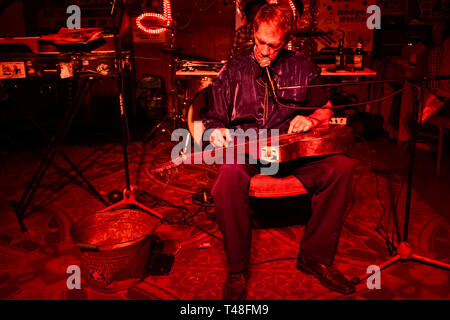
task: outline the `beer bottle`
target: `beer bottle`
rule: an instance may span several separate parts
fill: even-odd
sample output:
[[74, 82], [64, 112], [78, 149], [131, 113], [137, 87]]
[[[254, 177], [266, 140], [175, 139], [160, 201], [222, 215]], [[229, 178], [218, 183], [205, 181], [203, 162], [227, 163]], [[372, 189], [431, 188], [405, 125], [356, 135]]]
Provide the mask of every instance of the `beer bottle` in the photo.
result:
[[358, 40], [354, 54], [354, 69], [357, 70], [361, 70], [364, 68], [363, 55], [363, 48], [362, 39], [358, 39]]
[[344, 41], [343, 37], [340, 37], [339, 39], [339, 43], [337, 51], [335, 58], [335, 69], [338, 70], [344, 70], [345, 68], [345, 64], [344, 45]]

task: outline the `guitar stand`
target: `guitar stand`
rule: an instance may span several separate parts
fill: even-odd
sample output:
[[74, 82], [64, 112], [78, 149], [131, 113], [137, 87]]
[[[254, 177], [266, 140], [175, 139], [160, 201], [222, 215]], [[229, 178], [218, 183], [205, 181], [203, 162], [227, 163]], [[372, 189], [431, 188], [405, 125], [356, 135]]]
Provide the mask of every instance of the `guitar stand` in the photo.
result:
[[76, 102], [70, 106], [63, 119], [56, 133], [52, 138], [48, 145], [47, 150], [39, 166], [26, 189], [19, 202], [12, 200], [11, 202], [20, 226], [21, 232], [26, 232], [27, 229], [23, 221], [25, 217], [25, 213], [34, 195], [40, 184], [52, 161], [57, 151], [71, 167], [81, 179], [85, 182], [88, 187], [103, 204], [108, 204], [104, 199], [88, 180], [84, 176], [81, 172], [59, 148], [68, 132], [75, 117], [87, 93], [95, 80], [95, 76], [84, 79], [84, 80], [76, 96]]
[[[410, 152], [408, 164], [408, 176], [406, 196], [406, 204], [403, 237], [397, 249], [397, 254], [378, 266], [380, 271], [397, 262], [400, 261], [404, 262], [413, 260], [419, 262], [425, 263], [433, 266], [450, 270], [450, 264], [428, 258], [415, 254], [408, 244], [408, 230], [410, 214], [412, 184], [412, 180], [414, 171], [414, 160], [417, 131], [418, 113], [420, 101], [422, 101], [421, 88], [421, 83], [416, 88], [414, 100], [412, 114], [413, 122], [409, 144], [409, 150]], [[356, 285], [362, 281], [375, 273], [369, 274], [365, 274], [351, 279], [351, 282]]]

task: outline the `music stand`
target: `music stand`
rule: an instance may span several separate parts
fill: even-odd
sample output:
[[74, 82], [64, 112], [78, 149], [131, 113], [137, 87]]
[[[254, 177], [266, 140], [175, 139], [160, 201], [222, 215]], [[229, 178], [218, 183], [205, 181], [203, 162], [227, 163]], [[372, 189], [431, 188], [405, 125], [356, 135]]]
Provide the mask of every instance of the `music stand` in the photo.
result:
[[426, 78], [417, 80], [421, 82], [415, 85], [415, 90], [413, 90], [413, 99], [412, 122], [411, 133], [409, 141], [409, 152], [408, 169], [405, 212], [404, 225], [402, 240], [396, 250], [397, 254], [378, 266], [379, 269], [370, 274], [366, 274], [355, 277], [350, 281], [355, 285], [372, 275], [399, 261], [408, 261], [415, 260], [415, 261], [450, 270], [450, 264], [431, 259], [414, 253], [408, 242], [408, 236], [412, 188], [414, 168], [414, 160], [415, 154], [417, 133], [419, 117], [419, 110], [423, 97], [422, 89], [423, 81], [428, 79]]
[[[130, 185], [130, 180], [127, 149], [129, 138], [129, 131], [124, 94], [124, 80], [123, 64], [120, 36], [120, 28], [117, 27], [122, 25], [125, 3], [122, 4], [120, 14], [116, 13], [119, 11], [118, 6], [114, 1], [112, 10], [113, 18], [113, 28], [117, 73], [117, 87], [119, 95], [120, 118], [122, 133], [122, 146], [126, 187], [122, 192], [123, 196], [122, 200], [96, 212], [104, 212], [112, 210], [120, 206], [134, 205], [160, 219], [163, 219], [163, 216], [154, 210], [140, 203], [136, 199], [135, 194], [137, 187]], [[117, 24], [117, 19], [119, 19], [119, 23]]]

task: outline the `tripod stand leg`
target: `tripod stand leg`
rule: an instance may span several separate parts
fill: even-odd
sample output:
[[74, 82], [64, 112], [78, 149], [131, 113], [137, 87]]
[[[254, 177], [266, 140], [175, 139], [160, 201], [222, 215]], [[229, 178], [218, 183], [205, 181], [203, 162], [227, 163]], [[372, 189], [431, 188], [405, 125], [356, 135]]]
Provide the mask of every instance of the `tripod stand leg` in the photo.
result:
[[[403, 258], [399, 255], [396, 255], [394, 256], [385, 262], [379, 265], [378, 266], [380, 270], [380, 271], [386, 268], [390, 265], [402, 259]], [[373, 274], [369, 274], [365, 273], [366, 274], [352, 278], [351, 281], [355, 285], [360, 283], [362, 281], [371, 276]]]
[[[85, 182], [88, 187], [97, 197], [103, 204], [108, 205], [108, 204], [100, 194], [95, 188], [87, 179], [82, 173], [72, 162], [66, 154], [62, 151], [58, 149], [57, 150], [58, 154], [66, 161], [81, 179]], [[21, 111], [22, 114], [26, 116], [31, 123], [37, 128], [48, 141], [51, 141], [51, 138], [49, 136], [45, 131], [40, 125], [36, 123], [32, 117], [25, 113], [26, 112]]]
[[62, 151], [58, 150], [58, 152], [63, 158], [83, 181], [94, 194], [104, 205], [108, 205], [109, 204], [100, 194], [95, 188], [87, 179], [82, 173], [71, 161]]
[[415, 254], [413, 254], [412, 253], [411, 258], [417, 261], [422, 262], [428, 264], [434, 265], [440, 267], [450, 270], [450, 264], [441, 262]]
[[112, 210], [118, 207], [130, 205], [133, 205], [151, 214], [160, 219], [163, 219], [163, 216], [154, 210], [138, 202], [135, 197], [135, 192], [136, 188], [132, 185], [131, 189], [124, 189], [123, 192], [123, 199], [120, 201], [116, 203], [98, 211], [96, 211], [101, 213]]
[[12, 201], [12, 204], [21, 227], [21, 232], [26, 232], [27, 230], [23, 222], [25, 216], [25, 212], [31, 201], [39, 185], [64, 138], [70, 128], [70, 124], [73, 122], [74, 118], [90, 87], [94, 78], [87, 78], [83, 83], [79, 90], [80, 94], [78, 95], [79, 99], [66, 113], [64, 118], [55, 135], [52, 139], [47, 149], [46, 153], [32, 179], [19, 202]]
[[122, 201], [115, 203], [107, 207], [97, 211], [97, 212], [101, 213], [109, 211], [114, 209], [125, 204], [123, 201]]
[[[85, 182], [88, 187], [94, 194], [103, 204], [107, 205], [110, 204], [105, 201], [105, 200], [95, 188], [69, 158], [64, 152], [58, 149], [57, 150], [58, 154], [63, 158], [81, 179]], [[51, 139], [41, 126], [39, 126], [31, 117], [26, 114], [25, 114], [29, 120], [33, 123], [35, 127], [39, 129], [44, 137], [49, 141], [51, 140]]]
[[166, 115], [161, 121], [161, 122], [156, 125], [146, 136], [144, 140], [145, 142], [146, 143], [154, 138], [155, 135], [157, 131], [160, 131], [160, 133], [167, 133], [170, 137], [170, 132], [165, 128], [169, 125], [166, 124], [169, 123], [170, 120], [169, 115]]
[[[450, 270], [450, 264], [445, 263], [424, 257], [416, 254], [411, 254], [409, 252], [407, 256], [400, 254], [399, 254], [395, 256], [383, 263], [379, 265], [380, 271], [395, 263], [400, 260], [414, 260], [439, 267]], [[357, 284], [369, 277], [372, 274], [364, 274], [360, 276], [352, 279], [351, 280], [352, 284]]]
[[137, 202], [136, 201], [136, 205], [141, 209], [148, 212], [153, 215], [160, 219], [163, 219], [163, 216], [154, 210], [144, 205]]

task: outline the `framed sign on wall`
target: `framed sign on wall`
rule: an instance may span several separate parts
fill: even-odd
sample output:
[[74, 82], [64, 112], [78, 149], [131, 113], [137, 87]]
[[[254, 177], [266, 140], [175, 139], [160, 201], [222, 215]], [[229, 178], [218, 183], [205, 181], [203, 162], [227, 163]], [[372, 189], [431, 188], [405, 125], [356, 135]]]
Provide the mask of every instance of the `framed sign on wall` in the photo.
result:
[[420, 8], [420, 17], [423, 19], [450, 19], [450, 0], [419, 0]]
[[376, 3], [380, 8], [382, 13], [382, 15], [404, 15], [407, 13], [408, 7], [408, 0], [377, 0]]
[[367, 20], [369, 16], [367, 13], [368, 1], [364, 0], [342, 0], [338, 1], [332, 0], [321, 0], [317, 2], [317, 28], [328, 35], [315, 38], [319, 52], [323, 48], [337, 47], [340, 35], [344, 33], [344, 47], [349, 48], [355, 48], [358, 40], [362, 38], [365, 51], [372, 51], [373, 41], [373, 31], [367, 27]]

